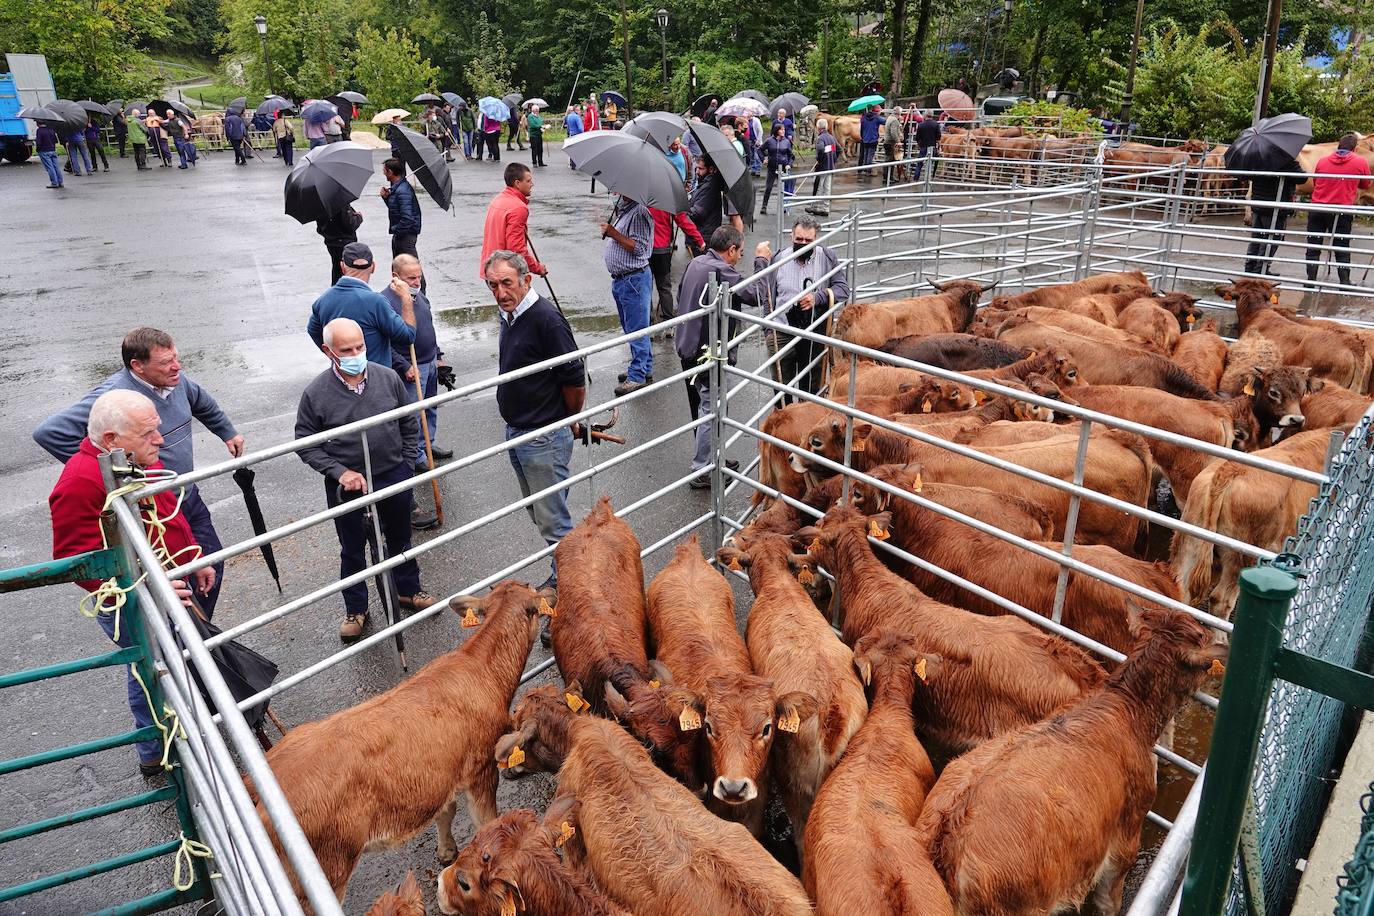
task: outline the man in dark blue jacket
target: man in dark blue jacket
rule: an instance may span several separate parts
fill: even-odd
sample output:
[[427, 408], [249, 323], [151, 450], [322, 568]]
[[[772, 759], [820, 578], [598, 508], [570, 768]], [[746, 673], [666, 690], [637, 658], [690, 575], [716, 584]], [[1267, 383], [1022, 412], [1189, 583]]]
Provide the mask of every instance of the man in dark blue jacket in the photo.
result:
[[[880, 115], [878, 106], [874, 105], [869, 107], [860, 119], [860, 166], [871, 166], [874, 162], [879, 141], [880, 127], [886, 123], [886, 119]], [[857, 173], [867, 179], [872, 177], [872, 170], [866, 168]]]
[[[408, 254], [418, 259], [417, 240], [421, 230], [422, 216], [414, 190], [405, 177], [406, 167], [402, 160], [392, 157], [383, 162], [383, 174], [389, 185], [380, 189], [380, 194], [386, 203], [389, 217], [389, 231], [392, 236], [392, 258], [402, 254]], [[421, 289], [427, 289], [427, 285], [422, 278]]]
[[226, 137], [230, 142], [234, 152], [236, 165], [246, 165], [247, 160], [243, 152], [243, 142], [246, 135], [246, 125], [240, 112], [235, 109], [230, 109], [224, 119], [224, 129]]
[[48, 189], [59, 189], [63, 187], [62, 171], [58, 165], [58, 156], [57, 151], [58, 135], [52, 127], [43, 122], [39, 122], [36, 132], [35, 143], [40, 160], [44, 166], [49, 178]]
[[341, 264], [343, 276], [313, 303], [307, 325], [307, 333], [317, 346], [324, 346], [324, 327], [335, 318], [344, 317], [355, 321], [362, 329], [367, 357], [372, 361], [389, 367], [392, 362], [393, 346], [406, 352], [415, 339], [415, 321], [410, 294], [406, 284], [392, 277], [391, 287], [403, 305], [399, 316], [382, 296], [371, 289], [368, 283], [375, 269], [371, 249], [363, 243], [354, 242], [344, 246]]

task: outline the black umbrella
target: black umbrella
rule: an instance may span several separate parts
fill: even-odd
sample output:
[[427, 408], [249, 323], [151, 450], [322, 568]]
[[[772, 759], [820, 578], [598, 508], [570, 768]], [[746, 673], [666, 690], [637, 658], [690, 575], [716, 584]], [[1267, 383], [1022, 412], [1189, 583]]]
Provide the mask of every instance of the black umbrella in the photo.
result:
[[719, 94], [711, 93], [707, 93], [698, 97], [692, 104], [690, 110], [693, 115], [703, 116], [708, 109], [712, 101], [716, 101], [717, 105], [723, 100]]
[[270, 116], [275, 114], [278, 111], [293, 109], [293, 105], [286, 100], [279, 97], [269, 97], [256, 108], [256, 113]]
[[626, 133], [646, 140], [665, 152], [674, 138], [682, 136], [687, 131], [687, 122], [679, 115], [669, 112], [644, 112], [633, 119], [623, 128]]
[[90, 100], [82, 100], [75, 103], [90, 114], [99, 117], [108, 118], [114, 113], [109, 106]]
[[1224, 155], [1224, 163], [1228, 169], [1248, 171], [1275, 171], [1293, 161], [1312, 137], [1312, 126], [1310, 118], [1294, 113], [1286, 113], [1260, 120], [1259, 124], [1243, 130]]
[[522, 94], [517, 92], [511, 92], [501, 98], [501, 100], [513, 113], [519, 110], [520, 105], [524, 98]]
[[412, 99], [412, 104], [427, 103], [431, 103], [442, 104], [443, 98], [431, 93], [421, 93]]
[[303, 224], [333, 216], [358, 199], [374, 172], [371, 151], [355, 142], [345, 141], [316, 147], [305, 154], [285, 180], [285, 212]]
[[727, 195], [741, 217], [747, 228], [752, 230], [754, 226], [755, 190], [751, 175], [746, 171], [741, 179], [727, 190]]
[[[240, 468], [233, 473], [233, 479], [242, 492], [253, 530], [256, 536], [264, 534], [267, 529], [254, 485], [255, 472], [248, 468]], [[270, 542], [261, 545], [260, 550], [268, 570], [277, 584], [278, 590], [282, 592], [280, 577], [274, 554], [274, 547]]]
[[122, 99], [115, 98], [109, 101], [107, 104], [111, 111], [118, 111], [124, 107], [124, 103]]
[[456, 108], [466, 107], [467, 103], [462, 97], [455, 93], [451, 92], [443, 92], [441, 94], [444, 100]]
[[189, 108], [182, 103], [168, 100], [155, 100], [148, 103], [149, 109], [155, 111], [162, 117], [170, 117], [170, 112], [174, 111], [188, 119], [194, 119], [194, 115]]
[[564, 147], [577, 170], [603, 182], [609, 189], [651, 207], [674, 213], [686, 211], [689, 203], [681, 177], [674, 166], [663, 155], [659, 148], [641, 138], [622, 131], [591, 131], [565, 141]]
[[51, 122], [61, 122], [62, 118], [61, 114], [48, 107], [42, 106], [27, 106], [19, 110], [16, 115], [17, 118]]
[[620, 107], [626, 107], [628, 104], [626, 99], [621, 93], [611, 90], [607, 90], [600, 93], [600, 99], [603, 104], [609, 102], [613, 103]]
[[[236, 641], [230, 640], [208, 650], [233, 698], [240, 702], [271, 686], [280, 668], [271, 660]], [[250, 729], [256, 730], [261, 728], [270, 700], [266, 700], [241, 712]], [[203, 612], [197, 607], [189, 614], [202, 640], [220, 634], [220, 629], [203, 618]], [[220, 713], [204, 686], [198, 670], [192, 665], [192, 675], [211, 713]]]
[[341, 94], [327, 97], [326, 101], [334, 105], [339, 116], [347, 123], [352, 122], [356, 104]]
[[241, 113], [246, 109], [247, 103], [246, 97], [238, 97], [230, 102], [226, 107], [226, 111], [237, 111]]
[[145, 102], [134, 102], [126, 105], [125, 110], [126, 116], [137, 117], [143, 117], [148, 111], [148, 104]]
[[734, 188], [748, 172], [746, 165], [733, 144], [719, 129], [703, 122], [691, 122], [687, 125], [703, 153], [709, 156], [729, 188]]
[[441, 208], [448, 210], [452, 203], [452, 177], [441, 152], [424, 136], [408, 128], [400, 127], [393, 135], [400, 156], [424, 188]]
[[786, 92], [769, 102], [769, 111], [771, 116], [775, 116], [779, 109], [786, 109], [790, 117], [796, 118], [800, 110], [809, 104], [809, 100], [802, 92]]
[[366, 95], [360, 92], [349, 90], [338, 92], [336, 97], [344, 99], [356, 105], [366, 105], [370, 103]]
[[48, 102], [45, 107], [57, 113], [61, 119], [58, 125], [59, 133], [64, 129], [73, 131], [83, 129], [89, 119], [89, 113], [78, 104], [69, 100], [58, 99]]

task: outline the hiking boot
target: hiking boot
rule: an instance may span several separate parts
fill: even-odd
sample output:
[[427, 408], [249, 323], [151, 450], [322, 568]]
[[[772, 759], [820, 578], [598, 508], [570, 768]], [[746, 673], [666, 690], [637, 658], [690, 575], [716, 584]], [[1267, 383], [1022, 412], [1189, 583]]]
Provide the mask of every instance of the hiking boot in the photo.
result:
[[417, 611], [425, 609], [436, 603], [436, 599], [431, 595], [423, 591], [419, 591], [409, 596], [398, 596], [397, 601], [401, 607], [413, 611]]
[[616, 396], [622, 396], [627, 395], [644, 387], [648, 383], [626, 380], [614, 388], [613, 391]]
[[431, 444], [430, 451], [434, 458], [440, 460], [452, 459], [454, 452], [451, 450], [440, 446], [436, 444]]
[[[627, 381], [629, 373], [623, 372], [618, 374], [617, 378], [619, 382], [623, 383]], [[646, 376], [644, 383], [646, 384], [654, 381], [654, 375], [651, 373]]]
[[429, 530], [438, 527], [438, 522], [437, 513], [424, 509], [420, 505], [413, 508], [411, 515], [411, 524], [413, 529], [422, 531]]
[[346, 614], [345, 618], [339, 629], [339, 635], [342, 642], [349, 644], [355, 642], [361, 637], [369, 615], [365, 612], [361, 614]]
[[146, 780], [152, 779], [164, 773], [164, 769], [160, 761], [140, 761], [139, 766], [140, 775]]

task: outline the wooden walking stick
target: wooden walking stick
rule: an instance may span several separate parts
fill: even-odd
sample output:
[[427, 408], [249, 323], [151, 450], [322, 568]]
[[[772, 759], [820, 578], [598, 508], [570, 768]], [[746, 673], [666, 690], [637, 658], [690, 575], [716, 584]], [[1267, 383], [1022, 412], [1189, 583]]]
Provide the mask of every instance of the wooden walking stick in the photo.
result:
[[[429, 470], [434, 470], [435, 464], [432, 449], [431, 435], [428, 426], [427, 411], [421, 409], [419, 416], [427, 461]], [[409, 354], [418, 401], [424, 400], [424, 396], [415, 347], [413, 341], [409, 346]], [[431, 480], [432, 490], [436, 513], [437, 526], [442, 526], [444, 522], [444, 514], [442, 498], [437, 478]]]

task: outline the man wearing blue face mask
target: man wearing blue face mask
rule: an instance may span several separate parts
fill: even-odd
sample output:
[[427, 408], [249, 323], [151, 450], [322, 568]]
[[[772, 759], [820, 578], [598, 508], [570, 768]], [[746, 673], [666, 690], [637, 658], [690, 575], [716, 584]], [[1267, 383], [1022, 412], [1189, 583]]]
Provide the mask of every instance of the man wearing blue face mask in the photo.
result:
[[399, 301], [400, 311], [393, 311], [387, 300], [367, 285], [376, 268], [372, 253], [367, 244], [353, 241], [344, 247], [340, 262], [342, 277], [313, 303], [306, 330], [317, 347], [323, 346], [323, 328], [334, 319], [342, 317], [352, 319], [361, 327], [370, 359], [383, 365], [392, 365], [393, 346], [404, 354], [416, 338], [413, 302], [407, 283], [395, 277], [391, 277], [390, 288]]
[[[332, 364], [306, 387], [299, 402], [294, 436], [299, 439], [372, 417], [412, 403], [403, 381], [390, 367], [370, 360], [362, 327], [350, 318], [334, 318], [323, 327], [321, 348]], [[408, 415], [367, 429], [366, 456], [362, 434], [337, 435], [320, 444], [299, 450], [300, 459], [325, 476], [326, 501], [330, 508], [369, 492], [365, 471], [370, 460], [373, 489], [379, 490], [411, 478], [420, 425], [415, 414]], [[410, 548], [412, 490], [407, 488], [373, 505], [385, 537], [387, 557], [394, 557]], [[340, 546], [340, 579], [365, 570], [367, 533], [362, 511], [355, 511], [334, 519]], [[431, 606], [435, 599], [421, 588], [419, 567], [412, 559], [391, 570], [401, 608], [414, 611]], [[351, 643], [361, 637], [368, 617], [368, 586], [361, 582], [344, 589], [345, 618], [339, 630], [342, 642]]]

